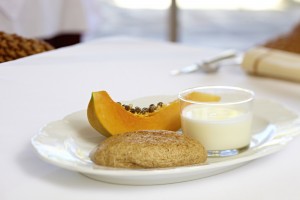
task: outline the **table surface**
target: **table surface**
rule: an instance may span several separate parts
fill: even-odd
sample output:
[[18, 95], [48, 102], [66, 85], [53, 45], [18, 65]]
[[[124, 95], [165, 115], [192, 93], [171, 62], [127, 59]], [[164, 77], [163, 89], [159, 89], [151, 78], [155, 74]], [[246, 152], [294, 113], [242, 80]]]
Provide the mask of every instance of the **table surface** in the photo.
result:
[[187, 88], [204, 85], [227, 85], [243, 87], [255, 91], [257, 97], [270, 99], [283, 103], [289, 108], [300, 113], [300, 84], [296, 83], [268, 78], [250, 76], [244, 73], [240, 67], [232, 65], [222, 67], [218, 73], [212, 74], [195, 73], [181, 76], [169, 76], [169, 70], [191, 64], [215, 53], [215, 50], [188, 47], [175, 44], [128, 38], [106, 38], [52, 51], [6, 63], [0, 64], [0, 119], [1, 163], [0, 167], [1, 179], [0, 199], [52, 199], [120, 199], [225, 199], [235, 200], [246, 199], [284, 199], [295, 200], [300, 198], [300, 155], [300, 139], [297, 138], [281, 151], [266, 157], [251, 162], [244, 166], [228, 172], [205, 178], [187, 182], [163, 185], [143, 186], [131, 186], [110, 184], [90, 179], [76, 172], [69, 171], [44, 162], [36, 154], [30, 142], [31, 137], [38, 133], [39, 129], [48, 122], [59, 119], [72, 112], [86, 108], [92, 91], [107, 90], [114, 99], [128, 100], [144, 96], [163, 94], [176, 94], [180, 91]]

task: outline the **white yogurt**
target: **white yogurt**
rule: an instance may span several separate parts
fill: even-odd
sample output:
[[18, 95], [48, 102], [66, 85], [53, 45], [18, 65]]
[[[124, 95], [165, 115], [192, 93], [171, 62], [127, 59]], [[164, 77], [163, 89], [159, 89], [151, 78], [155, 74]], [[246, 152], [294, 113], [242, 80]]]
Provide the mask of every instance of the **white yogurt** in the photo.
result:
[[220, 150], [237, 149], [248, 146], [250, 142], [251, 136], [251, 132], [252, 112], [243, 112], [236, 109], [221, 106], [207, 107], [199, 105], [189, 105], [183, 109], [181, 116], [182, 126], [183, 133], [188, 135], [197, 140], [201, 142], [204, 147], [208, 150]]

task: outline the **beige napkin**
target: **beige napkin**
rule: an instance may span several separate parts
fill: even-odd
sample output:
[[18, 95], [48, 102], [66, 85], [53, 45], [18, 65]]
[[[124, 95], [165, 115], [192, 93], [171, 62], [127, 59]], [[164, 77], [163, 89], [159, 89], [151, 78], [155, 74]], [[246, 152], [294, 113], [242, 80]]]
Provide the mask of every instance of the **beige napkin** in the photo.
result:
[[283, 79], [287, 80], [300, 82], [300, 54], [297, 54], [279, 50], [271, 49], [263, 47], [257, 47], [247, 51], [244, 56], [242, 64], [241, 64], [244, 70], [249, 73], [255, 75], [267, 76], [277, 78]]

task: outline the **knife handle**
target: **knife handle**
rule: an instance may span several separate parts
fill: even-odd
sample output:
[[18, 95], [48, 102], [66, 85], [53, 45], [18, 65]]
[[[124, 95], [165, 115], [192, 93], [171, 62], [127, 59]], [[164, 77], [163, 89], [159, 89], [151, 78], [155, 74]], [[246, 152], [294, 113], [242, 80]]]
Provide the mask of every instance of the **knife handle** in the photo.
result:
[[217, 55], [212, 57], [213, 58], [208, 59], [203, 61], [203, 63], [210, 64], [218, 62], [224, 60], [236, 57], [237, 56], [237, 52], [234, 50], [227, 50], [225, 51], [224, 51]]

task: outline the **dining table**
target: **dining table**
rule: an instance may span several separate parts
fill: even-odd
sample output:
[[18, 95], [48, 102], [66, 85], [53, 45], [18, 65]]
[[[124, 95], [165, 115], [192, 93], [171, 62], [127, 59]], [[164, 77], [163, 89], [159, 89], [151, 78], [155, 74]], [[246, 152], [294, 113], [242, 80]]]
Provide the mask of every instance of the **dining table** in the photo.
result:
[[[300, 200], [300, 137], [300, 125], [299, 121], [300, 107], [300, 83], [268, 77], [250, 75], [243, 70], [237, 62], [226, 62], [217, 72], [211, 73], [196, 72], [174, 76], [170, 74], [171, 70], [190, 65], [217, 54], [224, 49], [216, 49], [148, 39], [119, 36], [105, 37], [0, 64], [0, 156], [1, 162], [0, 169], [1, 179], [0, 200], [25, 199], [38, 200], [68, 199], [72, 200], [87, 199], [91, 200], [106, 199], [140, 199], [170, 199], [241, 200], [265, 199], [280, 200], [284, 199], [293, 200]], [[201, 166], [179, 167], [168, 169], [99, 169], [89, 162], [89, 168], [85, 171], [82, 163], [73, 164], [72, 155], [64, 155], [66, 148], [80, 155], [80, 150], [71, 148], [76, 139], [60, 137], [67, 137], [64, 132], [76, 132], [76, 126], [67, 130], [60, 127], [70, 124], [80, 113], [80, 120], [86, 120], [86, 111], [93, 92], [106, 90], [114, 101], [129, 101], [145, 97], [165, 95], [177, 95], [180, 91], [199, 86], [226, 86], [243, 88], [254, 91], [256, 99], [265, 103], [256, 110], [257, 112], [272, 119], [263, 123], [274, 128], [271, 132], [276, 135], [278, 131], [276, 127], [281, 119], [285, 119], [285, 126], [280, 134], [284, 135], [281, 139], [273, 140], [268, 137], [268, 147], [254, 150], [251, 155], [237, 157]], [[82, 130], [88, 132], [92, 129], [87, 122]], [[218, 166], [212, 173], [200, 172]], [[92, 176], [100, 172], [102, 176]], [[221, 170], [225, 165], [229, 168]], [[272, 121], [274, 116], [278, 121]], [[55, 127], [61, 131], [55, 132]]]

